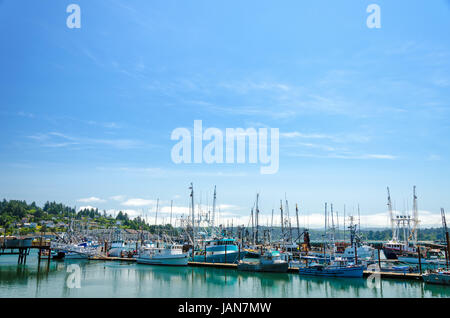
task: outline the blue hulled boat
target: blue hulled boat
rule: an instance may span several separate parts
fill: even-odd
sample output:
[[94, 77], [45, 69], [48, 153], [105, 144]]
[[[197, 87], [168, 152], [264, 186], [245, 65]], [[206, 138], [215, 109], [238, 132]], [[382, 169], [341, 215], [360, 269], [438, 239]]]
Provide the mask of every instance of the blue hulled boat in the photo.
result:
[[317, 276], [340, 277], [352, 277], [359, 278], [363, 277], [364, 265], [347, 265], [347, 266], [314, 264], [314, 265], [299, 268], [299, 275]]
[[[245, 251], [240, 251], [236, 243], [235, 239], [225, 238], [220, 239], [216, 239], [205, 242], [205, 248], [201, 250], [194, 251], [192, 258], [194, 262], [221, 263], [235, 263], [239, 261], [239, 259], [244, 257]], [[206, 254], [204, 253], [206, 248]]]

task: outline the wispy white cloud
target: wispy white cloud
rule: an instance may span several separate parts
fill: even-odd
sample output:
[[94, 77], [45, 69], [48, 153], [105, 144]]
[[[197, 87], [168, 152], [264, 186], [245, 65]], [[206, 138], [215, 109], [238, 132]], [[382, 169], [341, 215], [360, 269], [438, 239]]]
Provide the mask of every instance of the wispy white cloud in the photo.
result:
[[398, 158], [397, 156], [388, 154], [352, 154], [348, 153], [344, 154], [335, 153], [323, 154], [298, 153], [297, 153], [287, 153], [287, 155], [295, 157], [299, 157], [322, 158], [333, 158], [338, 159], [361, 160], [372, 160], [370, 159], [377, 160], [375, 159], [384, 160], [394, 160]]
[[105, 202], [105, 200], [93, 196], [93, 197], [86, 198], [82, 198], [77, 200], [79, 202], [87, 203], [91, 203], [98, 202], [96, 203]]
[[370, 137], [363, 135], [354, 133], [352, 134], [338, 134], [332, 135], [334, 134], [314, 133], [304, 133], [297, 131], [290, 132], [281, 132], [280, 137], [291, 139], [324, 139], [339, 143], [352, 142], [361, 143], [365, 143], [370, 141]]
[[114, 196], [111, 196], [110, 199], [116, 201], [121, 201], [125, 200], [125, 196], [123, 195], [118, 195]]
[[156, 205], [157, 201], [157, 200], [146, 199], [138, 198], [131, 198], [133, 199], [129, 199], [121, 203], [121, 205], [127, 206], [131, 206], [138, 207], [143, 206]]
[[45, 147], [65, 147], [72, 146], [76, 145], [82, 147], [86, 147], [98, 145], [103, 145], [108, 146], [119, 149], [132, 149], [140, 147], [144, 145], [141, 141], [132, 139], [110, 139], [74, 137], [57, 132], [51, 132], [47, 133], [42, 133], [29, 136], [27, 137], [36, 141], [41, 145]]

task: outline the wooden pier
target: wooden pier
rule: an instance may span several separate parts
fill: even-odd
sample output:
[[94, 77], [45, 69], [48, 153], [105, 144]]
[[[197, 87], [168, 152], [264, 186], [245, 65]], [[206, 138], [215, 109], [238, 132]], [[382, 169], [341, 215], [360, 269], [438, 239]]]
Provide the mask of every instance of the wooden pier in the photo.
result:
[[[21, 244], [21, 242], [18, 243], [17, 245], [13, 244], [6, 245], [4, 241], [3, 245], [0, 248], [0, 255], [18, 255], [18, 264], [22, 265], [26, 264], [27, 257], [32, 249], [38, 250], [38, 266], [40, 266], [41, 258], [47, 258], [48, 265], [50, 264], [51, 252], [51, 248], [50, 243], [42, 242], [42, 240], [39, 242], [34, 242], [30, 245]], [[42, 251], [47, 251], [47, 255], [42, 256]], [[17, 241], [22, 241], [18, 240]]]
[[197, 262], [188, 262], [189, 267], [190, 266], [197, 267], [208, 267], [227, 268], [237, 269], [237, 264], [231, 263], [215, 263]]
[[369, 271], [365, 270], [363, 276], [366, 277], [366, 278], [374, 274], [376, 275], [380, 275], [380, 278], [405, 279], [406, 280], [423, 280], [422, 275], [418, 273], [409, 273], [389, 272], [381, 272]]
[[90, 257], [89, 260], [93, 260], [110, 261], [123, 261], [132, 262], [136, 262], [136, 258], [128, 258], [118, 257], [100, 256], [92, 256], [94, 257]]

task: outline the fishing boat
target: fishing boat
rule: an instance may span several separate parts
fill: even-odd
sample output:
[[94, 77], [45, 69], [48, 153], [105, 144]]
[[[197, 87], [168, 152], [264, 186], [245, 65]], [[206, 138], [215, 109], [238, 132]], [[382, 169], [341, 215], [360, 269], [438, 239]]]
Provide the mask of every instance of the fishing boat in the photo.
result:
[[438, 270], [436, 271], [431, 271], [422, 275], [423, 280], [427, 283], [433, 284], [450, 285], [450, 271], [446, 270]]
[[392, 240], [388, 242], [383, 244], [383, 251], [387, 259], [398, 259], [398, 256], [416, 252], [416, 248], [408, 245], [402, 242], [400, 242], [396, 240]]
[[416, 188], [414, 185], [413, 190], [413, 218], [407, 213], [400, 215], [395, 214], [393, 209], [389, 187], [387, 187], [387, 202], [389, 213], [390, 225], [391, 223], [392, 239], [388, 242], [383, 244], [383, 251], [387, 259], [398, 259], [399, 256], [417, 253], [417, 237], [419, 220], [418, 215]]
[[265, 272], [278, 272], [283, 273], [287, 272], [289, 265], [283, 254], [278, 251], [268, 251], [257, 256], [259, 257], [247, 257], [239, 261], [237, 269], [242, 271]]
[[171, 244], [161, 247], [157, 247], [153, 246], [149, 247], [143, 247], [140, 251], [135, 261], [140, 264], [159, 265], [183, 266], [187, 266], [189, 257], [188, 253], [183, 252], [183, 246], [176, 244]]
[[364, 265], [347, 265], [343, 266], [339, 265], [334, 265], [314, 264], [310, 266], [299, 267], [299, 274], [307, 276], [317, 276], [338, 277], [359, 278], [363, 277]]
[[70, 244], [52, 243], [52, 258], [56, 260], [60, 260], [65, 259], [63, 260], [78, 259], [89, 259], [89, 257], [96, 254], [97, 248], [89, 245], [86, 243], [74, 244]]
[[417, 264], [421, 263], [427, 265], [445, 265], [447, 261], [444, 252], [440, 250], [436, 249], [429, 249], [427, 250], [421, 250], [421, 258], [419, 263], [419, 258], [418, 253], [412, 253], [400, 255], [396, 256], [398, 260], [409, 264]]
[[[427, 283], [433, 284], [450, 285], [449, 256], [447, 252], [445, 255], [446, 261], [446, 265], [447, 265], [446, 269], [440, 269], [432, 271], [433, 270], [429, 270], [424, 274], [422, 276], [423, 280]], [[450, 250], [450, 241], [449, 234], [447, 226], [445, 212], [443, 208], [441, 208], [442, 225], [446, 240], [447, 250]]]
[[194, 262], [219, 263], [235, 263], [241, 258], [245, 257], [245, 252], [240, 250], [236, 243], [235, 239], [229, 238], [223, 238], [219, 239], [210, 240], [205, 242], [205, 246], [202, 250], [198, 250], [193, 252], [192, 258]]
[[[378, 260], [378, 250], [370, 246], [362, 244], [358, 246], [358, 244], [355, 244], [357, 245], [356, 250], [356, 254], [355, 251], [355, 245], [352, 245], [345, 248], [344, 253], [340, 255], [336, 254], [350, 261], [355, 259], [355, 254], [358, 259], [359, 260]], [[384, 253], [381, 249], [380, 252], [380, 259], [382, 260], [387, 258], [384, 254]]]

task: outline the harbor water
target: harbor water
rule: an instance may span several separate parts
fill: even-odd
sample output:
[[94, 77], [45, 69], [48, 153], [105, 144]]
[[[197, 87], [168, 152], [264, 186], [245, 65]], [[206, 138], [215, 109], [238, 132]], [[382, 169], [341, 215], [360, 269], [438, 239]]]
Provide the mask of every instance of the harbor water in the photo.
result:
[[26, 265], [17, 265], [17, 255], [0, 255], [0, 297], [129, 297], [133, 298], [144, 297], [181, 297], [211, 297], [218, 298], [241, 297], [263, 297], [278, 298], [301, 297], [368, 298], [391, 297], [407, 298], [450, 297], [450, 287], [426, 284], [420, 281], [412, 281], [389, 279], [360, 279], [312, 277], [303, 277], [294, 273], [260, 273], [242, 272], [232, 269], [193, 267], [174, 267], [143, 265], [128, 262], [108, 261], [51, 261], [49, 268], [45, 259], [38, 268], [37, 255], [29, 254]]

